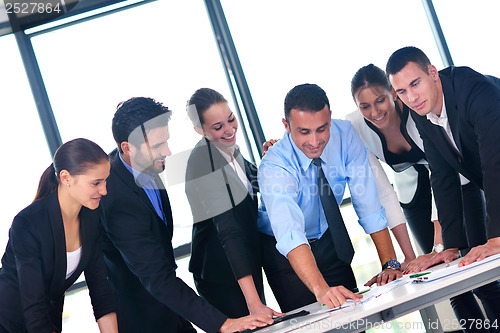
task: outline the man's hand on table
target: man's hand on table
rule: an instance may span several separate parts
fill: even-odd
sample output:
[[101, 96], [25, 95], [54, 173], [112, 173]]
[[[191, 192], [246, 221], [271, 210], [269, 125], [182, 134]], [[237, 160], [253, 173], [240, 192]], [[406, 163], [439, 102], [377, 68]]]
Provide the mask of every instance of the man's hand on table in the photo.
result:
[[394, 269], [388, 268], [384, 270], [383, 270], [371, 279], [366, 283], [365, 282], [365, 286], [371, 286], [376, 283], [379, 286], [393, 281], [398, 279], [402, 277], [402, 272], [398, 269]]
[[346, 288], [342, 286], [336, 286], [334, 287], [328, 287], [318, 291], [316, 294], [316, 298], [318, 302], [327, 306], [330, 308], [334, 308], [340, 306], [345, 303], [347, 299], [351, 299], [355, 301], [359, 301], [363, 296], [352, 292]]

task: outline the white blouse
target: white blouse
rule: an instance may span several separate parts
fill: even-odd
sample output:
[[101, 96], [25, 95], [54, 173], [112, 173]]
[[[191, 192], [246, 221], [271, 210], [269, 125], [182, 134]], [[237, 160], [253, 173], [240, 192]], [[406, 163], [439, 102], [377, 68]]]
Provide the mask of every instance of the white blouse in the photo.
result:
[[67, 252], [67, 264], [66, 279], [68, 279], [76, 270], [80, 261], [81, 257], [81, 247], [76, 250], [72, 252]]
[[226, 153], [217, 147], [216, 147], [222, 155], [227, 161], [229, 166], [230, 165], [246, 188], [251, 197], [253, 198], [253, 189], [251, 184], [246, 175], [246, 173], [241, 167], [239, 163], [235, 160], [234, 155], [232, 156]]

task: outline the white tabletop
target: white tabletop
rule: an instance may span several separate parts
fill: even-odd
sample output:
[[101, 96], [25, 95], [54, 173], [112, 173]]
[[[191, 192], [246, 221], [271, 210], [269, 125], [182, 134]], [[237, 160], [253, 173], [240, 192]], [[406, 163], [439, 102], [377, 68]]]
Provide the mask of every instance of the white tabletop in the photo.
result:
[[[373, 288], [365, 294], [362, 302], [354, 304], [351, 302], [347, 303], [339, 309], [330, 310], [323, 307], [317, 302], [290, 313], [294, 313], [303, 309], [310, 311], [309, 315], [296, 318], [258, 330], [258, 333], [278, 333], [292, 332], [296, 333], [327, 332], [335, 330], [335, 332], [357, 332], [380, 325], [380, 323], [389, 321], [411, 312], [419, 310], [441, 301], [496, 280], [500, 278], [500, 254], [486, 259], [482, 262], [475, 263], [458, 269], [458, 259], [448, 265], [442, 264], [429, 269], [432, 273], [424, 277], [432, 281], [421, 283], [417, 283], [407, 275], [386, 285]], [[433, 277], [439, 277], [435, 281]]]

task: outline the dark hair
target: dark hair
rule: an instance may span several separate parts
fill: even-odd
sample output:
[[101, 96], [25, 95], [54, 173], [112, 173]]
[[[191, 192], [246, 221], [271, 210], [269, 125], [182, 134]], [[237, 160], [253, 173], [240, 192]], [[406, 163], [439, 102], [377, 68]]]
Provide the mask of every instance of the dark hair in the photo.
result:
[[413, 62], [417, 64], [425, 73], [428, 73], [428, 69], [431, 64], [429, 59], [424, 52], [417, 48], [412, 46], [408, 46], [400, 49], [394, 52], [390, 57], [387, 63], [386, 68], [386, 72], [387, 76], [396, 74], [404, 68], [409, 62]]
[[[138, 141], [129, 139], [131, 135], [138, 127], [143, 127], [146, 122], [149, 122], [148, 128], [155, 128], [168, 125], [172, 112], [165, 106], [161, 103], [156, 101], [152, 98], [140, 97], [135, 97], [120, 103], [118, 105], [112, 121], [112, 131], [114, 139], [117, 144], [120, 153], [123, 153], [121, 146], [121, 142], [130, 142], [133, 144]], [[143, 132], [139, 131], [140, 135], [145, 135]]]
[[85, 173], [89, 168], [108, 160], [108, 156], [99, 145], [87, 139], [79, 138], [67, 142], [60, 146], [56, 151], [53, 158], [53, 163], [45, 170], [40, 179], [34, 202], [46, 198], [56, 190], [60, 182], [59, 175], [62, 170], [66, 170], [72, 175], [80, 175]]
[[212, 89], [208, 88], [200, 88], [191, 96], [187, 103], [186, 109], [189, 118], [192, 122], [195, 127], [201, 128], [201, 126], [204, 122], [203, 119], [202, 114], [213, 105], [223, 102], [227, 102], [223, 95], [216, 91]]
[[372, 64], [370, 64], [361, 68], [356, 72], [351, 81], [351, 93], [353, 98], [355, 98], [355, 93], [361, 88], [365, 88], [371, 86], [381, 86], [391, 92], [392, 87], [384, 71], [378, 67]]
[[326, 106], [330, 107], [329, 101], [325, 92], [322, 88], [315, 84], [301, 84], [303, 85], [298, 85], [291, 89], [287, 94], [285, 98], [284, 104], [285, 118], [288, 123], [289, 121], [289, 117], [291, 109], [296, 109], [302, 111], [313, 112], [317, 112], [322, 110]]

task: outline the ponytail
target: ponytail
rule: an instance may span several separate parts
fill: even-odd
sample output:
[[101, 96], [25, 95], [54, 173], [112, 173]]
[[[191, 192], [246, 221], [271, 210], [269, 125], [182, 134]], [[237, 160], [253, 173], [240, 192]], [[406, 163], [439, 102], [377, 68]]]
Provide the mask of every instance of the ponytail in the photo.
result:
[[108, 160], [107, 154], [95, 143], [87, 139], [80, 138], [66, 142], [57, 149], [54, 155], [53, 162], [44, 172], [40, 179], [38, 189], [34, 201], [42, 200], [50, 196], [59, 187], [59, 173], [63, 170], [67, 170], [72, 176], [84, 174], [88, 169], [98, 164]]
[[56, 190], [58, 186], [58, 182], [55, 169], [53, 163], [44, 171], [44, 172], [40, 178], [38, 188], [33, 202], [44, 199], [48, 197]]

